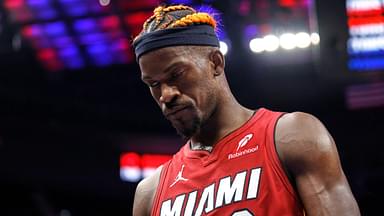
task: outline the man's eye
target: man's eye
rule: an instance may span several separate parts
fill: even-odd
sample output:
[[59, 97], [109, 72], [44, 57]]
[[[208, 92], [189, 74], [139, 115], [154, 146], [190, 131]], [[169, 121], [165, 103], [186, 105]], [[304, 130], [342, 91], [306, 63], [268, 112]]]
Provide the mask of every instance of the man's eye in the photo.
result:
[[153, 82], [148, 85], [153, 88], [159, 86], [159, 82]]
[[170, 78], [172, 81], [175, 80], [182, 75], [183, 71], [177, 71], [179, 72], [172, 73]]

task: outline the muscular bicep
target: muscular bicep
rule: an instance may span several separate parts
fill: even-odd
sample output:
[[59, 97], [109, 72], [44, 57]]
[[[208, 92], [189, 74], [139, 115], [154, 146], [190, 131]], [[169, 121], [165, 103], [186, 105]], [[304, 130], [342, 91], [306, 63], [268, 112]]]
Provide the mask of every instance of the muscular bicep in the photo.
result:
[[312, 116], [304, 113], [293, 113], [283, 116], [279, 121], [276, 130], [276, 143], [279, 154], [286, 167], [291, 173], [295, 182], [296, 188], [304, 205], [308, 215], [359, 215], [359, 210], [341, 166], [336, 146], [331, 136], [321, 122]]
[[[308, 215], [355, 215], [357, 208], [354, 209], [355, 201], [351, 192], [347, 181], [341, 167], [336, 149], [334, 144], [328, 143], [326, 149], [317, 149], [322, 147], [317, 147], [304, 153], [309, 155], [295, 161], [295, 169], [292, 169], [294, 173], [297, 189], [304, 204]], [[313, 143], [310, 145], [318, 145], [320, 144]]]

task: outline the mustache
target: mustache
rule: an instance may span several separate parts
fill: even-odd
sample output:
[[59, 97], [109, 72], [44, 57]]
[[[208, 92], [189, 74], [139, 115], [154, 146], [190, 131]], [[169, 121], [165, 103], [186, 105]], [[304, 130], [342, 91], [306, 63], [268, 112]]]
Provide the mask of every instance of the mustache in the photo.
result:
[[192, 106], [192, 104], [188, 103], [173, 103], [171, 104], [162, 104], [161, 108], [162, 110], [163, 115], [168, 118], [170, 116], [173, 114], [178, 112], [182, 110]]

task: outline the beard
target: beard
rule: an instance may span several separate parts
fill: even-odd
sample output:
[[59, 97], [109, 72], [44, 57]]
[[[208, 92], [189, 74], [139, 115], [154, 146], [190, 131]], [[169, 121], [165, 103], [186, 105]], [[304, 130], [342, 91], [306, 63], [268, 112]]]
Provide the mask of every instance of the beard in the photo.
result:
[[186, 140], [197, 134], [209, 119], [214, 112], [216, 108], [216, 97], [213, 90], [207, 88], [206, 92], [209, 94], [205, 97], [210, 99], [205, 104], [204, 108], [205, 112], [204, 113], [201, 111], [193, 100], [182, 100], [178, 103], [174, 102], [179, 106], [187, 107], [175, 115], [168, 116], [167, 119], [171, 122], [173, 127], [175, 128], [177, 132], [182, 138]]
[[175, 128], [177, 132], [182, 138], [186, 140], [189, 139], [195, 134], [199, 131], [201, 126], [202, 120], [196, 116], [191, 119], [191, 120], [186, 122], [182, 121], [180, 122], [180, 126], [173, 125]]
[[169, 119], [179, 135], [185, 140], [189, 139], [199, 131], [201, 127], [203, 121], [201, 116], [199, 114], [195, 109], [193, 109], [185, 115], [175, 118], [171, 118]]

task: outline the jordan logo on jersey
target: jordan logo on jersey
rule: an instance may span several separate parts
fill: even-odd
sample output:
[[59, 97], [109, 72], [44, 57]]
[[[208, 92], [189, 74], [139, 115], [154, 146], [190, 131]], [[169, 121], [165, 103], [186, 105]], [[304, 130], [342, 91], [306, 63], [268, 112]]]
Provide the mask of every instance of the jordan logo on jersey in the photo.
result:
[[247, 154], [252, 153], [258, 150], [258, 145], [256, 145], [256, 147], [249, 148], [244, 150], [240, 151], [239, 150], [246, 146], [252, 138], [253, 136], [253, 134], [251, 133], [245, 136], [239, 141], [238, 146], [235, 153], [231, 154], [228, 154], [228, 160], [231, 159], [233, 159]]
[[182, 175], [184, 168], [184, 164], [183, 164], [181, 169], [178, 173], [178, 174], [175, 178], [174, 182], [169, 186], [172, 187], [178, 182], [181, 181], [188, 181], [188, 179], [184, 178]]
[[[178, 195], [176, 198], [167, 200], [162, 202], [160, 214], [162, 216], [182, 216], [180, 215], [189, 216], [200, 216], [204, 213], [207, 214], [212, 211], [225, 205], [227, 205], [244, 200], [247, 200], [257, 198], [261, 174], [261, 168], [255, 168], [253, 169], [239, 172], [232, 178], [228, 176], [222, 178], [217, 181], [210, 184], [204, 188], [195, 190]], [[197, 196], [199, 192], [202, 196]], [[248, 187], [245, 186], [248, 181]]]

